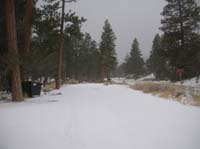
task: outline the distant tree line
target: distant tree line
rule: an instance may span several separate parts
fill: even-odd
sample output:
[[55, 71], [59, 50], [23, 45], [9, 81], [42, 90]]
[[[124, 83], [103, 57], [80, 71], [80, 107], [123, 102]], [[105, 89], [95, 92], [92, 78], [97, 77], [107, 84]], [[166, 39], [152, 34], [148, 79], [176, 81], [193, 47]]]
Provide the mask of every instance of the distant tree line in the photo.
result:
[[[62, 0], [43, 0], [42, 6], [36, 7], [37, 0], [1, 0], [0, 5], [0, 90], [11, 90], [13, 101], [21, 101], [23, 98], [21, 82], [28, 80], [39, 80], [46, 84], [48, 78], [53, 78], [58, 81], [69, 79], [75, 79], [81, 81], [101, 81], [105, 79], [110, 80], [113, 76], [122, 74], [129, 77], [137, 78], [147, 74], [153, 73], [158, 80], [169, 79], [175, 81], [200, 75], [200, 65], [200, 37], [199, 33], [200, 17], [200, 8], [194, 0], [166, 0], [167, 3], [162, 12], [163, 19], [161, 21], [162, 26], [160, 28], [163, 34], [156, 34], [153, 43], [149, 59], [145, 62], [142, 56], [139, 42], [137, 38], [134, 38], [130, 51], [127, 55], [123, 64], [117, 66], [117, 62], [116, 47], [115, 43], [116, 37], [108, 20], [104, 23], [100, 44], [93, 40], [89, 33], [83, 33], [81, 28], [86, 19], [82, 17], [77, 16], [76, 13], [70, 10], [66, 13], [61, 13], [60, 9]], [[61, 60], [61, 73], [58, 73], [59, 59]]]
[[166, 0], [167, 4], [164, 8], [161, 14], [164, 17], [161, 21], [162, 27], [159, 28], [163, 33], [162, 35], [156, 34], [153, 42], [152, 49], [150, 54], [150, 58], [146, 61], [145, 66], [142, 58], [141, 53], [138, 42], [135, 38], [130, 54], [126, 58], [124, 63], [122, 65], [127, 76], [128, 75], [132, 75], [135, 77], [149, 73], [153, 73], [158, 80], [167, 79], [174, 81], [185, 79], [200, 75], [200, 37], [199, 33], [200, 17], [200, 8], [197, 4], [195, 0]]

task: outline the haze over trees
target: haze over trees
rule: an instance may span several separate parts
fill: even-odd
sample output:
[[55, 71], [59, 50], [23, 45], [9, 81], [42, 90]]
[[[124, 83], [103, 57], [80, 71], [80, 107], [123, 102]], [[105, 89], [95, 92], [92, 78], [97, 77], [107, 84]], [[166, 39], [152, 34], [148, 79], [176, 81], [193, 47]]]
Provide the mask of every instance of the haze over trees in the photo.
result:
[[125, 73], [128, 75], [132, 74], [134, 78], [138, 78], [137, 77], [144, 74], [144, 61], [142, 57], [141, 51], [139, 46], [139, 42], [138, 41], [136, 37], [133, 42], [131, 50], [129, 56], [128, 54], [125, 60], [124, 69], [125, 69]]
[[154, 39], [153, 42], [152, 49], [150, 53], [150, 56], [146, 63], [147, 67], [148, 70], [153, 73], [156, 78], [157, 79], [159, 80], [166, 79], [167, 73], [168, 73], [167, 66], [167, 61], [166, 57], [163, 56], [163, 52], [161, 44], [161, 40], [162, 40], [159, 34], [156, 34]]
[[[130, 52], [127, 56], [123, 64], [117, 66], [116, 41], [116, 37], [109, 21], [106, 19], [103, 29], [100, 43], [96, 42], [89, 33], [83, 33], [82, 27], [87, 18], [81, 17], [71, 10], [67, 10], [66, 13], [61, 13], [61, 0], [44, 0], [40, 7], [36, 7], [38, 0], [2, 0], [0, 3], [0, 82], [1, 80], [0, 90], [11, 90], [13, 101], [19, 101], [23, 100], [21, 82], [26, 80], [39, 81], [45, 84], [50, 79], [56, 80], [58, 89], [59, 83], [69, 79], [74, 79], [80, 81], [88, 81], [92, 82], [106, 79], [109, 80], [116, 74], [119, 76], [123, 74], [137, 78], [148, 73], [153, 73], [158, 80], [167, 79], [175, 81], [200, 75], [200, 51], [200, 37], [199, 33], [200, 17], [200, 9], [195, 0], [166, 0], [167, 4], [161, 13], [162, 17], [160, 30], [164, 33], [160, 35], [157, 33], [154, 39], [149, 59], [144, 62], [138, 40], [135, 37]], [[181, 70], [181, 79], [176, 73]], [[66, 2], [71, 2], [75, 0], [70, 0]]]
[[162, 27], [160, 28], [163, 32], [162, 42], [163, 56], [167, 57], [168, 67], [170, 72], [168, 76], [171, 80], [176, 80], [176, 70], [179, 69], [183, 69], [184, 71], [184, 78], [188, 78], [199, 75], [200, 70], [199, 72], [200, 61], [199, 57], [200, 39], [198, 32], [200, 20], [200, 8], [195, 1], [196, 0], [167, 0], [167, 4], [164, 8], [162, 14], [163, 18], [161, 21]]
[[115, 67], [117, 62], [116, 59], [115, 45], [114, 41], [116, 38], [108, 21], [105, 22], [104, 33], [102, 33], [102, 39], [100, 49], [97, 42], [93, 40], [89, 33], [83, 33], [81, 30], [82, 25], [86, 20], [85, 18], [77, 16], [76, 13], [70, 10], [64, 14], [63, 19], [64, 22], [63, 27], [63, 33], [61, 33], [60, 25], [61, 25], [62, 16], [59, 11], [60, 5], [59, 1], [55, 1], [43, 0], [41, 7], [35, 7], [37, 2], [38, 1], [26, 0], [21, 1], [9, 0], [10, 1], [3, 0], [0, 4], [1, 9], [0, 14], [1, 35], [0, 36], [0, 47], [1, 55], [0, 70], [1, 90], [11, 90], [13, 97], [13, 101], [19, 101], [23, 100], [21, 82], [28, 80], [36, 80], [43, 81], [44, 86], [49, 78], [53, 78], [56, 79], [58, 66], [58, 50], [60, 48], [60, 40], [62, 35], [64, 44], [63, 45], [61, 57], [61, 75], [63, 82], [66, 78], [70, 79], [74, 79], [82, 81], [91, 81], [100, 80], [103, 73], [110, 78], [110, 73]]
[[111, 78], [111, 72], [113, 71], [117, 64], [117, 61], [115, 47], [116, 47], [115, 43], [116, 37], [114, 33], [108, 20], [106, 20], [105, 23], [101, 37], [100, 47], [99, 48], [101, 57], [100, 58], [101, 72], [102, 78], [106, 77], [109, 81]]
[[[161, 21], [162, 27], [161, 25], [160, 30], [164, 32], [161, 36], [157, 34], [154, 39], [151, 52], [150, 57], [146, 62], [147, 73], [153, 73], [158, 80], [163, 79], [169, 79], [175, 81], [182, 79], [190, 78], [192, 77], [199, 76], [200, 72], [199, 70], [200, 62], [200, 51], [199, 53], [200, 45], [199, 25], [200, 23], [200, 8], [197, 4], [195, 0], [166, 0], [167, 3], [163, 10], [161, 14], [163, 17]], [[124, 69], [126, 73], [130, 73], [134, 74], [134, 67], [130, 65], [125, 65]], [[130, 55], [125, 60], [125, 64], [128, 64], [128, 61], [130, 61]]]
[[[160, 5], [159, 1], [133, 1], [131, 6], [131, 0], [123, 1], [97, 0], [0, 0], [0, 132], [0, 149], [124, 149], [200, 149], [200, 128], [200, 109], [196, 107], [200, 105], [200, 8], [194, 0], [166, 0], [166, 5], [161, 13], [162, 17], [160, 30], [160, 34], [156, 34], [149, 49], [141, 49], [141, 41], [146, 41], [144, 37], [149, 38], [148, 32], [152, 34], [152, 28], [151, 23], [137, 23], [144, 19], [138, 9], [145, 13]], [[124, 41], [130, 42], [129, 51], [123, 63], [118, 64], [116, 50], [121, 50], [117, 44]], [[93, 22], [89, 15], [95, 17], [96, 21], [109, 17], [104, 23], [99, 41], [95, 40], [87, 30], [94, 29], [97, 33], [100, 28], [95, 27], [100, 22]], [[81, 8], [88, 12], [88, 20], [81, 14], [69, 9], [73, 7], [64, 3], [80, 2]], [[147, 60], [143, 58], [142, 51], [151, 49], [150, 56]], [[125, 36], [126, 30], [137, 36], [129, 41], [130, 36]], [[148, 17], [148, 21], [156, 22], [153, 17]], [[116, 18], [110, 16], [106, 10], [107, 8]], [[144, 2], [154, 5], [144, 7]], [[100, 16], [95, 16], [93, 12], [98, 12]], [[99, 9], [95, 10], [94, 1]], [[131, 24], [130, 16], [135, 24]], [[119, 34], [123, 39], [115, 37]], [[88, 25], [91, 20], [92, 28]], [[128, 6], [134, 12], [128, 10]], [[118, 33], [123, 31], [123, 35]], [[126, 28], [121, 24], [125, 24]]]

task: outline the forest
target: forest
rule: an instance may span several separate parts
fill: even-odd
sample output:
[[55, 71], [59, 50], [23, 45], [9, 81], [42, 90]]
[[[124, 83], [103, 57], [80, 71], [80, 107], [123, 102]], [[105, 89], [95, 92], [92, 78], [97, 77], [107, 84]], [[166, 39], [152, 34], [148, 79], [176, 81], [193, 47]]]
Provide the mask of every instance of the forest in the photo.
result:
[[54, 80], [56, 89], [60, 89], [61, 85], [67, 80], [73, 79], [80, 82], [84, 81], [89, 82], [102, 82], [106, 79], [108, 82], [114, 77], [121, 77], [138, 78], [150, 74], [154, 74], [157, 80], [163, 80], [178, 81], [189, 78], [200, 76], [200, 31], [199, 27], [200, 23], [200, 9], [195, 0], [166, 0], [166, 5], [161, 13], [162, 16], [160, 30], [162, 34], [155, 33], [155, 37], [152, 41], [152, 48], [148, 59], [144, 60], [140, 47], [139, 40], [135, 37], [128, 53], [122, 64], [118, 63], [116, 49], [116, 36], [111, 23], [107, 18], [102, 29], [101, 40], [99, 43], [92, 38], [90, 34], [82, 31], [82, 27], [87, 20], [84, 16], [79, 16], [72, 10], [67, 10], [64, 6], [68, 3], [77, 3], [76, 0], [42, 0], [39, 6], [38, 0], [1, 0], [0, 5], [0, 90], [11, 92], [13, 101], [24, 101], [22, 86], [22, 82], [29, 80], [41, 82], [44, 86], [50, 81]]

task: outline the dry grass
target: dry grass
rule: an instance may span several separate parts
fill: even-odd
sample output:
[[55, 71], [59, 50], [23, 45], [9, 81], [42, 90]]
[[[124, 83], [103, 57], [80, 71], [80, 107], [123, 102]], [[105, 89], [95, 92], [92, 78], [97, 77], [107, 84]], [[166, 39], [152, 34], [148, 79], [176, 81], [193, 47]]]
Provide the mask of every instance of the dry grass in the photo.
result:
[[[73, 84], [88, 83], [104, 83], [105, 85], [109, 84], [109, 83], [102, 80], [88, 81], [88, 82], [76, 80], [74, 79], [67, 79], [64, 81], [62, 81], [62, 85], [69, 84]], [[48, 82], [44, 88], [43, 86], [43, 91], [45, 92], [49, 92], [55, 89], [55, 82], [49, 82], [49, 84]]]
[[196, 106], [200, 106], [200, 89], [198, 88], [184, 86], [171, 83], [167, 83], [151, 82], [139, 82], [135, 84], [131, 86], [129, 86], [133, 89], [143, 91], [144, 93], [148, 93], [167, 99], [173, 99], [182, 103]]
[[[56, 82], [48, 82], [44, 88], [43, 86], [43, 91], [45, 92], [49, 92], [55, 89], [56, 84], [54, 83]], [[69, 80], [64, 81], [63, 80], [62, 85], [65, 84], [77, 84], [81, 82], [78, 81], [73, 79], [69, 79]]]
[[78, 84], [81, 83], [77, 80], [73, 79], [68, 79], [64, 81], [63, 80], [62, 84]]

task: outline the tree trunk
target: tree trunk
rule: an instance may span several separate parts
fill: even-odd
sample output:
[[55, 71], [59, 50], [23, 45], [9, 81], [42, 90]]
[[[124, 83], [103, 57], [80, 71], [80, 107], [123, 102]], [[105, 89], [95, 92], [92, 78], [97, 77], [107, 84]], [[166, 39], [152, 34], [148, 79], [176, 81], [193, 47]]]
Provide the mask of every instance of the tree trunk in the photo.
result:
[[5, 0], [6, 2], [6, 23], [7, 35], [7, 39], [8, 51], [12, 58], [16, 59], [16, 63], [14, 59], [14, 63], [10, 64], [11, 74], [11, 82], [12, 100], [15, 101], [22, 101], [23, 99], [22, 89], [21, 82], [20, 70], [18, 52], [17, 43], [16, 30], [15, 13], [14, 8], [14, 4], [13, 0]]
[[64, 41], [63, 29], [64, 27], [64, 20], [65, 6], [65, 2], [66, 1], [62, 0], [62, 16], [61, 20], [60, 35], [61, 39], [60, 42], [60, 46], [58, 50], [57, 66], [56, 81], [56, 89], [60, 89], [61, 84], [61, 80], [62, 64], [62, 52]]
[[31, 34], [32, 22], [33, 6], [33, 0], [27, 0], [26, 5], [26, 10], [24, 18], [24, 26], [23, 43], [22, 56], [23, 60], [23, 64], [21, 70], [21, 77], [23, 81], [28, 78], [27, 73], [27, 69], [26, 69], [27, 67], [29, 51], [31, 38]]

